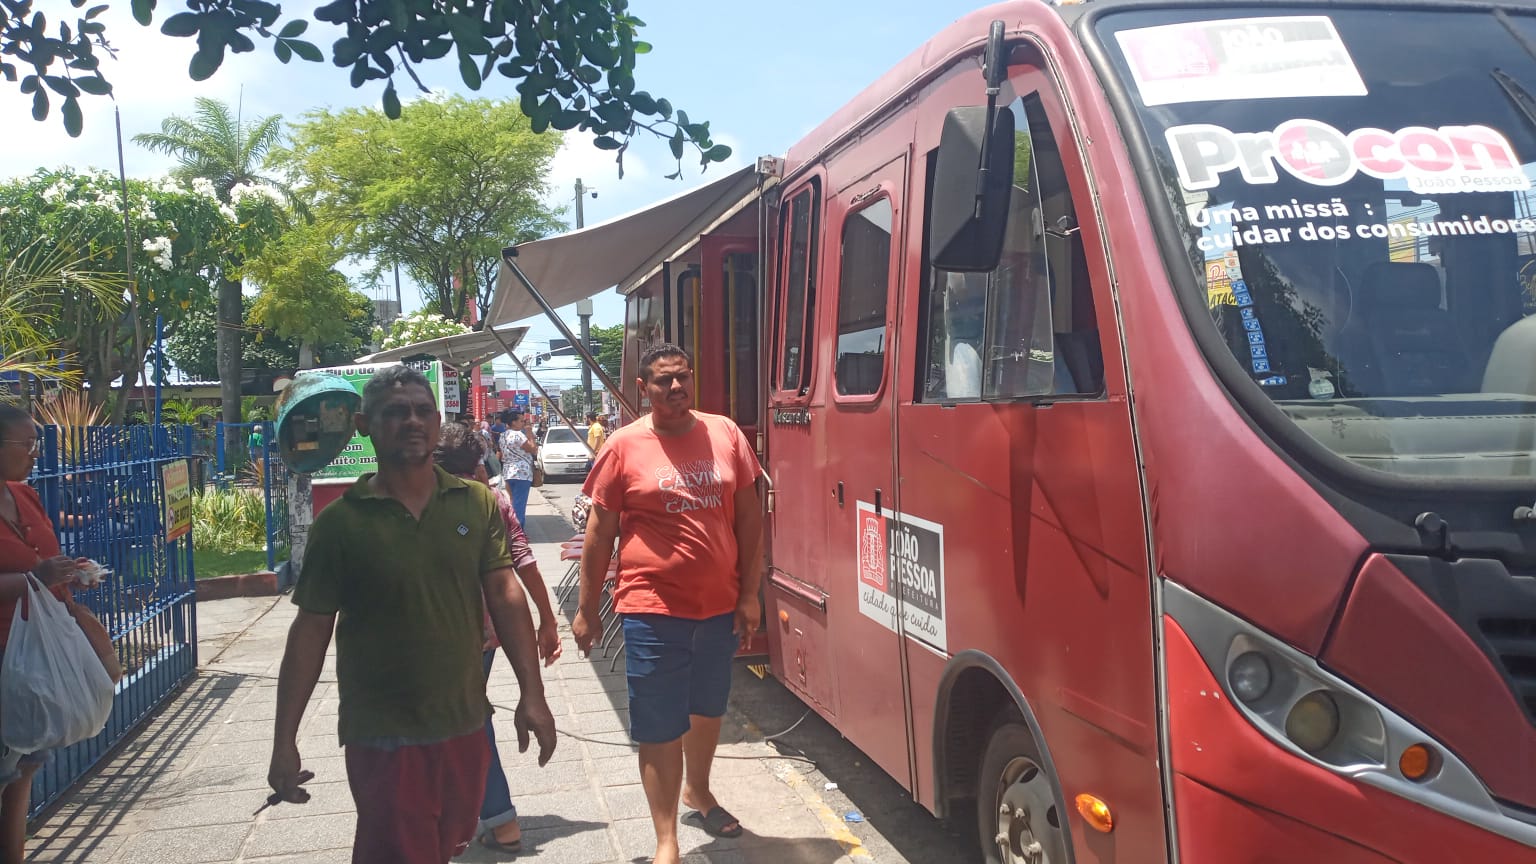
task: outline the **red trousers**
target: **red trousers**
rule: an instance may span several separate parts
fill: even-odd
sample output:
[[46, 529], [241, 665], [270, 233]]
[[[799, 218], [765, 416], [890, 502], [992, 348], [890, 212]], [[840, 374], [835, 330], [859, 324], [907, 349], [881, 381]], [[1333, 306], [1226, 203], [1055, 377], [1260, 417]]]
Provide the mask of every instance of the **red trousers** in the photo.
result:
[[406, 746], [390, 750], [348, 744], [345, 749], [347, 776], [358, 814], [352, 864], [447, 864], [449, 859], [464, 852], [475, 836], [489, 760], [488, 743], [482, 728], [472, 733], [435, 744]]

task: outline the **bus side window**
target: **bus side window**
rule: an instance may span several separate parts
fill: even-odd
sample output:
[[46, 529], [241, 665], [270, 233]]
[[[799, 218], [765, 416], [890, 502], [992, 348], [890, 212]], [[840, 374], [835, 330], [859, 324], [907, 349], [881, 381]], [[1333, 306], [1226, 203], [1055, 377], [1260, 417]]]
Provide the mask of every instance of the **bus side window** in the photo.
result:
[[892, 234], [893, 209], [890, 199], [883, 198], [847, 216], [842, 235], [841, 274], [838, 303], [835, 376], [837, 393], [841, 395], [871, 395], [879, 392], [883, 380]]
[[[997, 268], [989, 273], [952, 273], [931, 268], [926, 274], [923, 306], [926, 359], [919, 397], [924, 403], [1027, 398], [1098, 393], [1102, 387], [1103, 369], [1084, 250], [1068, 183], [1052, 131], [1036, 92], [1012, 102], [1015, 122], [1014, 182], [1002, 257]], [[928, 177], [931, 185], [936, 155], [930, 153]]]
[[783, 266], [785, 284], [782, 290], [784, 320], [779, 354], [780, 364], [777, 389], [796, 395], [807, 394], [810, 383], [810, 367], [807, 350], [812, 343], [814, 316], [806, 311], [815, 309], [816, 293], [815, 276], [820, 203], [819, 184], [815, 181], [795, 194], [787, 205], [782, 208], [781, 247], [786, 249], [787, 260]]

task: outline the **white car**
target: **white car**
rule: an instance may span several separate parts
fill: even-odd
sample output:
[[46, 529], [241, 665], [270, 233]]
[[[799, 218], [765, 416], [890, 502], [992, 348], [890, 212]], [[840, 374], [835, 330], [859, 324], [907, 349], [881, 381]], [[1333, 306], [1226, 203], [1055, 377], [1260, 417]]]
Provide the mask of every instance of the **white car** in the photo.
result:
[[538, 457], [547, 479], [564, 478], [584, 478], [588, 472], [591, 455], [586, 446], [586, 434], [567, 426], [551, 426], [541, 443]]

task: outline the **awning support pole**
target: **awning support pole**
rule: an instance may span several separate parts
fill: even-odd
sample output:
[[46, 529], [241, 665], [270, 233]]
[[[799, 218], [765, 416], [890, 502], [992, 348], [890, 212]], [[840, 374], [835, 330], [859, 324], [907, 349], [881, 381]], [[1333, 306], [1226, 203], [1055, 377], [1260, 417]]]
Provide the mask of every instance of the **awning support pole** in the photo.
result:
[[[562, 410], [558, 402], [550, 396], [527, 368], [520, 358], [516, 356], [512, 349], [495, 329], [488, 327], [486, 331], [490, 333], [503, 348], [508, 356], [559, 417], [563, 423], [575, 430], [587, 428], [572, 423]], [[585, 439], [578, 434], [583, 446], [595, 457], [595, 453]]]
[[601, 381], [604, 386], [634, 419], [642, 415], [636, 407], [627, 397], [623, 391], [597, 362], [588, 349], [557, 314], [555, 310], [516, 264], [517, 247], [509, 246], [502, 250], [502, 260], [550, 320], [575, 349], [586, 364]]

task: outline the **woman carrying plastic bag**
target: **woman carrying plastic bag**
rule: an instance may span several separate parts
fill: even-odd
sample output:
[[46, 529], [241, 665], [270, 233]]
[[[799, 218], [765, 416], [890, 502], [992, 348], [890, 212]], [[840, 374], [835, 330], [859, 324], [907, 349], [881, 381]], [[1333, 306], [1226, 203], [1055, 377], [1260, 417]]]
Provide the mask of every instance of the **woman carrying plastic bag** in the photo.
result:
[[[84, 562], [62, 556], [57, 538], [38, 496], [24, 481], [30, 475], [38, 448], [38, 430], [29, 415], [14, 406], [0, 405], [0, 670], [11, 646], [11, 629], [19, 601], [33, 590], [27, 572], [53, 595], [53, 602], [68, 609], [74, 605], [70, 591]], [[23, 753], [17, 749], [0, 747], [0, 842], [0, 864], [20, 864], [23, 860], [32, 776], [46, 758], [46, 751]], [[102, 667], [91, 654], [84, 666], [93, 671]]]

